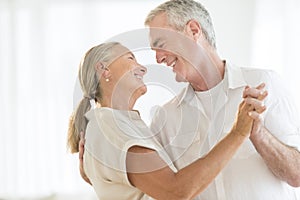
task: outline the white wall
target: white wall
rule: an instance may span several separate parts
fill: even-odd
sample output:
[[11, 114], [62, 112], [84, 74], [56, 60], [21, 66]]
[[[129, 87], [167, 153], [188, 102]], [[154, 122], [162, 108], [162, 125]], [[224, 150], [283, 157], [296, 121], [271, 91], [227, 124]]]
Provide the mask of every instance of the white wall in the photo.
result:
[[251, 62], [251, 53], [252, 31], [254, 21], [254, 17], [255, 1], [251, 0], [228, 0], [224, 1], [218, 0], [202, 0], [203, 3], [209, 11], [213, 20], [215, 28], [217, 41], [217, 47], [221, 57], [225, 59], [233, 62], [240, 65], [244, 65], [249, 66]]

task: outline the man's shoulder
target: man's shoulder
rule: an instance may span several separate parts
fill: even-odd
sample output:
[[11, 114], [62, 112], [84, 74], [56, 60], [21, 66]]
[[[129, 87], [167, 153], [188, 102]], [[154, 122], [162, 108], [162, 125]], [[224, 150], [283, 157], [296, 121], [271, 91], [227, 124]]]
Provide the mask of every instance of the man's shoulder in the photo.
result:
[[252, 81], [256, 82], [260, 82], [265, 81], [263, 82], [268, 82], [279, 77], [279, 74], [275, 71], [271, 69], [260, 68], [256, 67], [239, 67], [244, 77], [247, 82], [252, 82]]
[[247, 73], [251, 73], [266, 74], [270, 74], [277, 73], [274, 70], [265, 68], [261, 68], [253, 66], [254, 67], [248, 66], [239, 66], [239, 68], [243, 71], [241, 72]]

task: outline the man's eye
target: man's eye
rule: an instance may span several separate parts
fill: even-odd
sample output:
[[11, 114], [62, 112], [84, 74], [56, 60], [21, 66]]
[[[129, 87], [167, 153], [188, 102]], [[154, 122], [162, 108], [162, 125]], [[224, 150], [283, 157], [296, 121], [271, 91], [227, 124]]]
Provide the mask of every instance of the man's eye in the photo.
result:
[[134, 57], [131, 56], [127, 58], [130, 58], [128, 59], [134, 60]]
[[158, 48], [162, 48], [166, 45], [163, 43], [162, 43], [158, 45]]

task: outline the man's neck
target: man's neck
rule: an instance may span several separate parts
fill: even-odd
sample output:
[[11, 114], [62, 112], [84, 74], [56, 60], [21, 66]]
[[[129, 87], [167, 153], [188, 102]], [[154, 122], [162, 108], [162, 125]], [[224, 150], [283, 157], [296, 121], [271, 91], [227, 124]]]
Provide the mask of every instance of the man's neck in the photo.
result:
[[225, 71], [225, 66], [226, 62], [222, 60], [218, 61], [220, 62], [214, 64], [213, 67], [207, 67], [210, 69], [206, 71], [204, 75], [199, 74], [196, 76], [192, 78], [194, 79], [189, 81], [191, 85], [195, 91], [205, 91], [209, 90], [214, 87], [222, 81], [224, 77]]

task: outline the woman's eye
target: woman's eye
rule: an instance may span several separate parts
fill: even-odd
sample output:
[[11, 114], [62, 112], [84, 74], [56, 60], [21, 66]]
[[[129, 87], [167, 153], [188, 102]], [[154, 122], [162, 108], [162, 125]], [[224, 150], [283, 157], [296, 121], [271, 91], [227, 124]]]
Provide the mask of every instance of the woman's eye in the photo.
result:
[[130, 56], [129, 59], [134, 60], [134, 57]]

